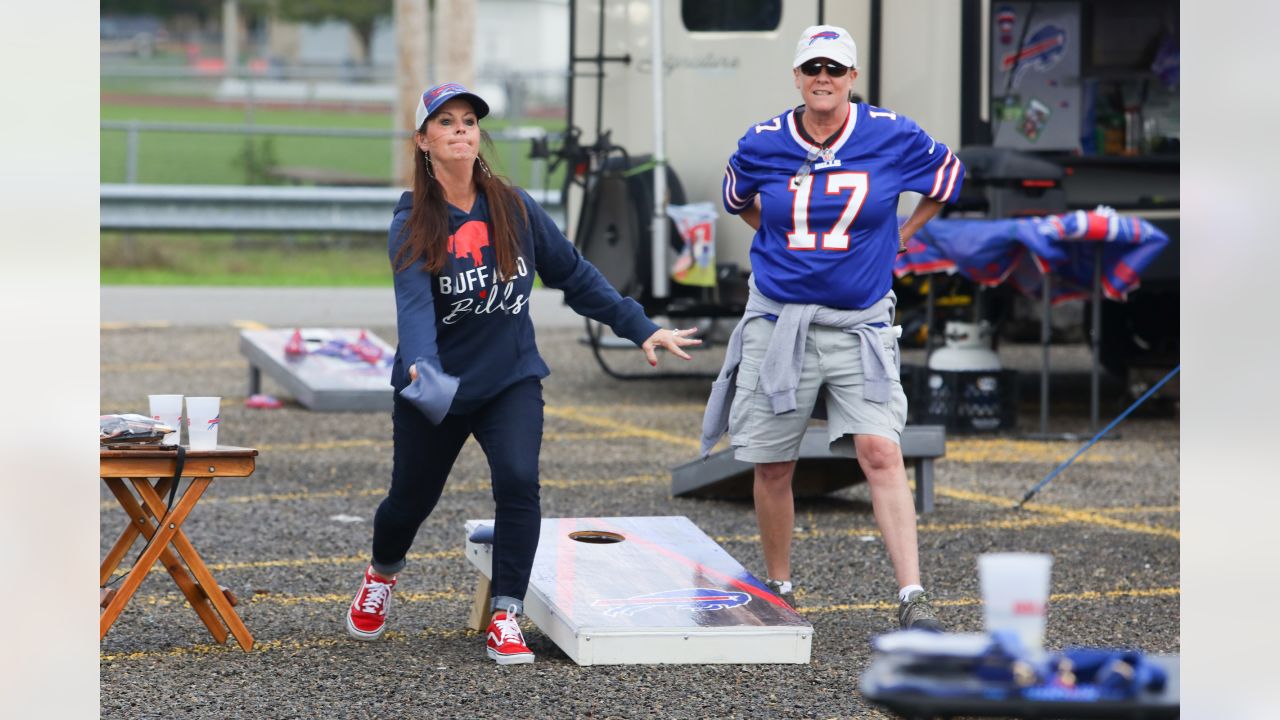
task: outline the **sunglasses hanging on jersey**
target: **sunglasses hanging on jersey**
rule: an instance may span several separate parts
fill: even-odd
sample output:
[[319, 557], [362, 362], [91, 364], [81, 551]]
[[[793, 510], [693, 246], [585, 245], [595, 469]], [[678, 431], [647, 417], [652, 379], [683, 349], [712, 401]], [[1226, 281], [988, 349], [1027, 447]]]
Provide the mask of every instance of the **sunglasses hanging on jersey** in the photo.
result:
[[831, 78], [839, 78], [845, 76], [850, 68], [834, 62], [814, 59], [803, 63], [800, 67], [801, 72], [805, 75], [811, 77], [817, 77], [824, 67]]
[[812, 164], [820, 158], [827, 162], [831, 162], [834, 158], [834, 151], [830, 148], [822, 148], [815, 146], [811, 146], [802, 165], [795, 174], [792, 179], [792, 188], [798, 188], [805, 178], [809, 176], [812, 170]]

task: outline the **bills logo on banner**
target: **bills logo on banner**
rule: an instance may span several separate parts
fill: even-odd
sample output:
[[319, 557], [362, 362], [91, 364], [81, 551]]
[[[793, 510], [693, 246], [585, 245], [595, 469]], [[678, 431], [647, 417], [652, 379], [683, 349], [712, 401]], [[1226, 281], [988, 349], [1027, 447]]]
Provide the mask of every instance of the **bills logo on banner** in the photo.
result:
[[1028, 36], [1020, 52], [1011, 52], [1004, 55], [1001, 66], [1005, 72], [1014, 71], [1013, 85], [1017, 86], [1020, 76], [1033, 67], [1043, 72], [1053, 67], [1063, 57], [1067, 43], [1067, 34], [1064, 28], [1052, 24], [1046, 24]]
[[654, 608], [670, 608], [691, 611], [716, 611], [743, 606], [751, 600], [750, 595], [745, 592], [705, 588], [687, 588], [616, 599], [600, 599], [593, 602], [592, 606], [605, 608], [605, 614], [610, 617], [629, 617]]

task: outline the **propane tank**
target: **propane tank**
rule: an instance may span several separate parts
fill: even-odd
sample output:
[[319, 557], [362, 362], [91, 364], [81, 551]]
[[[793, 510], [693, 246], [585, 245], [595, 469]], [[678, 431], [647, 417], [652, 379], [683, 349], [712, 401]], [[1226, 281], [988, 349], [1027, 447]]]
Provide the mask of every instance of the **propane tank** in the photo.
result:
[[929, 369], [947, 371], [997, 371], [1002, 369], [999, 357], [991, 348], [994, 331], [989, 322], [971, 323], [948, 321], [945, 327], [945, 346], [933, 352], [929, 357], [928, 364]]

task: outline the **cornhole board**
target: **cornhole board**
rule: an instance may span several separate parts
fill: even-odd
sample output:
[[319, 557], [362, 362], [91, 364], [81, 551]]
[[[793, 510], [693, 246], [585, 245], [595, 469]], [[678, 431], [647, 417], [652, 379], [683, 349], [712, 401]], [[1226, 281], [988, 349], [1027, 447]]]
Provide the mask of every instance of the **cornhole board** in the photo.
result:
[[[289, 329], [241, 330], [239, 350], [250, 362], [249, 395], [260, 392], [262, 372], [281, 386], [305, 408], [320, 411], [390, 411], [393, 403], [392, 389], [390, 385], [390, 366], [396, 350], [372, 333], [358, 328], [300, 328], [308, 353], [298, 356], [287, 355], [283, 350], [296, 330]], [[331, 341], [356, 342], [363, 331], [369, 344], [382, 350], [384, 360], [374, 365], [362, 360], [317, 353]]]
[[[628, 664], [809, 663], [813, 628], [686, 517], [544, 518], [525, 603], [525, 615], [578, 665]], [[492, 545], [473, 542], [469, 539], [475, 529], [493, 520], [467, 520], [465, 555], [484, 577], [480, 584], [485, 590], [492, 575]], [[607, 544], [575, 540], [571, 533], [602, 533], [620, 535], [624, 540]]]
[[[808, 498], [817, 497], [865, 481], [865, 476], [856, 459], [856, 452], [851, 437], [845, 436], [828, 445], [826, 425], [815, 424], [808, 427], [802, 439], [793, 482], [793, 492], [796, 497]], [[731, 447], [712, 454], [705, 460], [697, 458], [672, 468], [672, 494], [676, 497], [689, 497], [749, 500], [753, 497], [754, 465], [734, 458]], [[901, 437], [901, 446], [905, 463], [914, 470], [916, 509], [920, 514], [933, 511], [933, 464], [935, 459], [945, 456], [945, 427], [938, 425], [910, 425], [905, 427]]]

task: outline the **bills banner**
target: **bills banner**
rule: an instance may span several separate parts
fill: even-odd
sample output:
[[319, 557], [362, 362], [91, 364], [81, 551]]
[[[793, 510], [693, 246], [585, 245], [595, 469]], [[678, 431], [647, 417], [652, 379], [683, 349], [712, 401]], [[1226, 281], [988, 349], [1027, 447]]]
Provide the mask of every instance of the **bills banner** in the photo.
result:
[[683, 205], [669, 205], [666, 212], [676, 225], [683, 242], [683, 247], [671, 270], [671, 276], [674, 281], [684, 285], [702, 287], [716, 287], [715, 254], [715, 222], [718, 214], [715, 205], [709, 201]]

